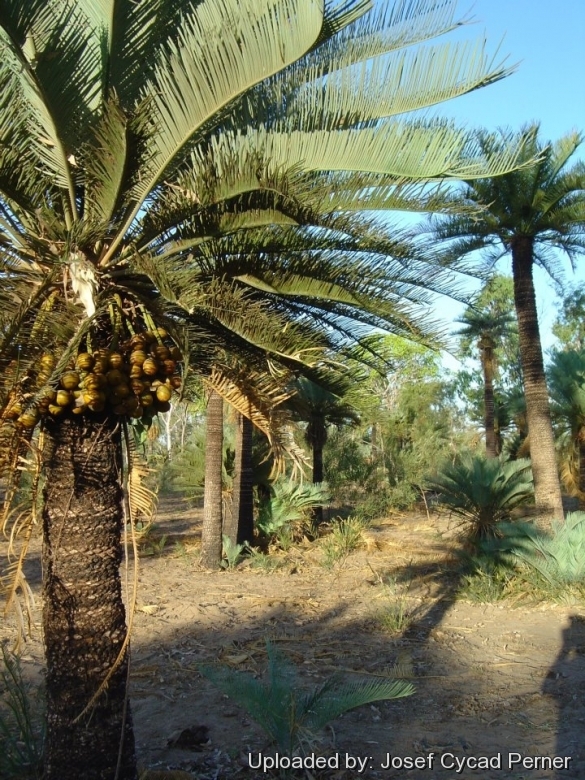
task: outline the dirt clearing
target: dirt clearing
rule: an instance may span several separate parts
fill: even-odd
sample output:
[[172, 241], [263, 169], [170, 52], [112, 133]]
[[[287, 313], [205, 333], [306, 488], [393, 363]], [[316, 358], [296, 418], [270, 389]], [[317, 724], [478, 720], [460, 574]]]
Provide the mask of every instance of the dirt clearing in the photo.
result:
[[[197, 673], [198, 663], [218, 660], [240, 670], [259, 674], [265, 667], [267, 638], [297, 666], [303, 685], [315, 685], [333, 673], [370, 678], [395, 674], [412, 680], [417, 689], [413, 697], [359, 708], [336, 720], [309, 745], [309, 753], [328, 758], [328, 769], [308, 768], [303, 777], [382, 778], [536, 780], [585, 777], [585, 610], [582, 604], [522, 606], [506, 601], [486, 606], [455, 599], [456, 575], [448, 574], [453, 547], [448, 520], [419, 514], [395, 515], [366, 532], [366, 545], [327, 569], [321, 545], [299, 546], [266, 561], [247, 562], [230, 571], [208, 572], [198, 567], [197, 520], [182, 501], [162, 501], [156, 526], [139, 561], [139, 585], [133, 629], [130, 689], [140, 763], [154, 769], [177, 768], [200, 778], [265, 777], [263, 760], [276, 752], [263, 733], [243, 711]], [[39, 630], [24, 652], [24, 670], [30, 672], [43, 666]], [[40, 543], [34, 544], [28, 564], [29, 579], [38, 593]], [[10, 636], [10, 624], [3, 624], [1, 636]]]

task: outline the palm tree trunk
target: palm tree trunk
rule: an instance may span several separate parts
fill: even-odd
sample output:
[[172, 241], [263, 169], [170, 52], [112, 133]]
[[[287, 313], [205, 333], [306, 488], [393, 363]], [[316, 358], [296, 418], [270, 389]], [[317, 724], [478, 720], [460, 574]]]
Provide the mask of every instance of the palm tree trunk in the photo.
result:
[[223, 441], [223, 399], [215, 391], [211, 391], [208, 401], [206, 423], [205, 474], [204, 497], [204, 514], [202, 530], [202, 564], [208, 568], [218, 568], [221, 562], [222, 554], [222, 533]]
[[543, 522], [555, 518], [560, 519], [564, 516], [549, 403], [541, 345], [533, 280], [533, 240], [528, 237], [517, 237], [512, 244], [512, 254], [515, 304], [518, 322], [520, 353], [525, 395], [528, 429], [530, 437], [530, 450], [533, 474], [537, 515]]
[[235, 471], [233, 489], [232, 514], [232, 523], [225, 531], [232, 541], [239, 544], [252, 543], [254, 532], [253, 503], [253, 469], [252, 458], [253, 436], [253, 426], [250, 420], [238, 412], [236, 422]]
[[494, 368], [493, 347], [484, 343], [480, 348], [481, 352], [481, 361], [484, 378], [484, 423], [486, 439], [486, 456], [489, 458], [495, 458], [498, 454], [498, 446], [495, 425], [495, 406], [493, 382], [494, 376]]
[[[312, 428], [311, 435], [311, 439], [313, 455], [313, 467], [312, 471], [313, 483], [322, 483], [324, 478], [323, 457], [323, 451], [327, 436], [325, 422], [321, 415], [315, 415], [312, 416], [311, 424]], [[323, 507], [319, 505], [313, 508], [313, 524], [316, 529], [323, 522]]]
[[578, 445], [579, 467], [578, 486], [579, 494], [578, 498], [579, 502], [579, 510], [585, 510], [585, 426], [582, 426], [579, 430], [577, 438]]
[[[127, 694], [128, 659], [125, 651], [118, 660], [127, 632], [120, 577], [123, 513], [121, 479], [121, 443], [119, 421], [108, 415], [82, 416], [59, 420], [47, 419], [45, 425], [47, 440], [46, 484], [44, 490], [43, 527], [43, 627], [47, 667], [47, 731], [44, 772], [44, 780], [135, 780], [137, 774], [131, 714]], [[110, 674], [104, 691], [84, 714], [84, 709]]]

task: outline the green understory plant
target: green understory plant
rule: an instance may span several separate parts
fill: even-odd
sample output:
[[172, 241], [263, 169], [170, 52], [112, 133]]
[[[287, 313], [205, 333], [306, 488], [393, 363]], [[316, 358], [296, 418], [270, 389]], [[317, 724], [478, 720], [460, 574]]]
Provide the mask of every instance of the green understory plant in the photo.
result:
[[8, 650], [4, 642], [1, 647], [0, 692], [0, 777], [4, 780], [40, 780], [42, 773], [42, 755], [44, 736], [43, 720], [41, 712], [43, 705], [39, 690], [35, 691], [24, 681], [19, 658]]
[[473, 569], [464, 575], [462, 592], [468, 597], [479, 596], [473, 600], [493, 601], [512, 593], [521, 595], [555, 599], [585, 595], [585, 512], [569, 513], [564, 523], [553, 523], [550, 533], [546, 533], [526, 521], [504, 522], [499, 525], [499, 538], [485, 539], [479, 546], [479, 555], [468, 559]]
[[411, 624], [413, 619], [407, 599], [404, 595], [400, 595], [396, 598], [390, 599], [377, 616], [377, 622], [380, 628], [384, 631], [391, 634], [398, 634], [404, 632]]
[[585, 512], [568, 513], [564, 522], [553, 523], [550, 534], [545, 534], [535, 527], [528, 524], [525, 525], [526, 541], [522, 546], [516, 546], [514, 553], [521, 562], [539, 573], [551, 586], [560, 587], [576, 584], [585, 584]]
[[352, 552], [364, 544], [363, 532], [368, 524], [360, 517], [350, 516], [351, 517], [337, 519], [332, 523], [331, 532], [323, 541], [322, 547], [323, 551], [323, 564], [326, 568], [330, 568], [339, 561], [343, 560]]
[[216, 664], [208, 664], [199, 667], [201, 674], [246, 710], [249, 715], [272, 739], [281, 753], [289, 757], [303, 752], [304, 746], [325, 725], [342, 714], [357, 707], [377, 701], [394, 699], [413, 695], [414, 685], [403, 680], [385, 679], [347, 681], [338, 676], [330, 677], [321, 684], [308, 691], [302, 689], [296, 670], [290, 662], [267, 641], [268, 667], [265, 680], [259, 680], [251, 674], [236, 671], [228, 667]]
[[248, 543], [238, 544], [233, 542], [230, 537], [226, 535], [222, 535], [223, 557], [221, 564], [222, 568], [233, 570], [243, 559], [244, 555], [248, 549]]
[[465, 547], [468, 552], [476, 553], [482, 541], [500, 536], [501, 522], [510, 521], [512, 510], [531, 501], [533, 494], [532, 478], [529, 459], [506, 461], [497, 458], [489, 458], [464, 452], [455, 462], [444, 465], [437, 475], [427, 481], [426, 488], [438, 493], [438, 502], [460, 520]]
[[292, 529], [295, 524], [309, 523], [310, 517], [310, 510], [315, 506], [325, 504], [329, 501], [329, 491], [326, 483], [312, 483], [304, 482], [300, 483], [284, 479], [274, 482], [271, 487], [272, 493], [270, 500], [261, 504], [257, 521], [257, 528], [260, 535], [269, 539], [282, 536], [285, 542], [292, 533]]
[[462, 575], [458, 590], [458, 596], [470, 602], [482, 604], [498, 602], [505, 598], [510, 592], [515, 579], [515, 570], [511, 567], [484, 557], [476, 557], [467, 562], [466, 570]]

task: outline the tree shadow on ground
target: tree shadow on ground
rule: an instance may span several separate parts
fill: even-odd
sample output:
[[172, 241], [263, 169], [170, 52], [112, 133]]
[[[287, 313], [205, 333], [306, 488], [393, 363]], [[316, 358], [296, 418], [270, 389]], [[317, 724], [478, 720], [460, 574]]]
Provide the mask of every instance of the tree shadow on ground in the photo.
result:
[[[557, 731], [556, 756], [572, 758], [565, 766], [559, 766], [556, 777], [561, 778], [572, 776], [581, 778], [585, 776], [585, 747], [582, 737], [577, 740], [574, 732], [568, 732], [567, 726], [577, 723], [585, 724], [581, 705], [585, 697], [585, 616], [574, 614], [569, 616], [569, 624], [562, 632], [563, 641], [561, 650], [547, 674], [542, 687], [543, 693], [550, 697], [558, 710], [558, 727]], [[581, 729], [585, 728], [582, 724]]]
[[[359, 777], [374, 778], [403, 777], [404, 770], [383, 767], [389, 753], [399, 757], [436, 755], [433, 772], [414, 772], [413, 777], [453, 780], [453, 766], [439, 766], [439, 755], [463, 757], [532, 750], [535, 735], [527, 732], [522, 712], [496, 723], [499, 712], [498, 692], [513, 687], [513, 677], [502, 686], [485, 673], [461, 663], [452, 674], [453, 647], [438, 640], [441, 624], [455, 601], [459, 577], [438, 576], [442, 573], [427, 565], [422, 572], [410, 566], [404, 576], [427, 575], [440, 580], [437, 595], [402, 635], [389, 636], [380, 631], [372, 615], [352, 616], [350, 603], [341, 604], [312, 617], [307, 615], [307, 603], [285, 604], [267, 594], [252, 610], [247, 600], [259, 599], [262, 594], [231, 591], [221, 597], [214, 591], [200, 599], [202, 610], [209, 613], [204, 621], [181, 626], [175, 632], [165, 630], [163, 620], [147, 641], [134, 642], [132, 695], [138, 741], [144, 760], [150, 765], [170, 765], [197, 772], [203, 778], [212, 761], [221, 762], [222, 751], [233, 762], [218, 776], [230, 778], [230, 771], [258, 778], [259, 774], [245, 770], [247, 752], [275, 753], [247, 715], [197, 674], [197, 664], [214, 660], [257, 675], [265, 668], [267, 637], [298, 667], [304, 685], [319, 683], [331, 673], [367, 678], [398, 673], [412, 678], [417, 690], [413, 698], [381, 703], [354, 711], [335, 721], [315, 745], [317, 751], [368, 757], [368, 767]], [[166, 744], [174, 732], [201, 725], [209, 727], [212, 746], [190, 757]], [[504, 768], [480, 773], [483, 780], [522, 777]], [[492, 708], [487, 714], [470, 705], [488, 699]], [[544, 736], [554, 747], [554, 731], [549, 726]], [[356, 777], [331, 773], [322, 777]], [[541, 741], [543, 755], [552, 751]], [[557, 721], [553, 705], [550, 719]]]
[[[143, 582], [133, 636], [130, 691], [140, 759], [145, 766], [185, 768], [202, 780], [263, 776], [246, 768], [248, 751], [275, 752], [245, 712], [199, 675], [198, 664], [215, 660], [259, 676], [265, 667], [267, 637], [298, 667], [302, 686], [316, 685], [332, 673], [369, 679], [397, 673], [413, 680], [417, 690], [413, 697], [360, 708], [338, 719], [311, 744], [318, 753], [368, 757], [368, 768], [358, 776], [370, 779], [405, 777], [404, 768], [383, 768], [389, 753], [400, 758], [435, 755], [433, 770], [413, 771], [414, 780], [453, 780], [454, 768], [438, 764], [440, 756], [466, 757], [520, 751], [528, 755], [578, 755], [579, 720], [585, 715], [582, 692], [585, 673], [583, 621], [577, 615], [563, 634], [563, 648], [536, 672], [525, 662], [519, 639], [519, 661], [500, 663], [490, 643], [490, 631], [499, 625], [498, 607], [477, 607], [469, 612], [471, 622], [462, 627], [459, 615], [453, 621], [461, 575], [443, 561], [387, 566], [387, 556], [378, 556], [375, 567], [359, 570], [359, 587], [367, 596], [357, 604], [351, 587], [344, 589], [331, 574], [315, 567], [299, 586], [292, 571], [274, 578], [243, 569], [224, 573], [194, 571], [190, 562], [165, 556], [142, 561]], [[387, 633], [378, 620], [379, 608], [389, 596], [404, 594], [412, 608], [413, 620], [402, 633]], [[182, 730], [206, 725], [211, 742], [185, 751], [167, 743]], [[481, 776], [483, 780], [529, 777], [539, 780], [555, 776], [502, 770], [457, 773], [458, 778]], [[467, 638], [476, 634], [486, 640], [485, 650], [472, 656]], [[585, 776], [581, 762], [558, 777], [577, 778]], [[319, 777], [356, 780], [355, 772], [335, 775], [334, 771]], [[312, 583], [329, 577], [327, 588], [318, 592]], [[411, 599], [410, 582], [418, 582], [419, 600]], [[350, 558], [343, 570], [346, 575], [353, 565]], [[28, 663], [39, 663], [35, 652]]]

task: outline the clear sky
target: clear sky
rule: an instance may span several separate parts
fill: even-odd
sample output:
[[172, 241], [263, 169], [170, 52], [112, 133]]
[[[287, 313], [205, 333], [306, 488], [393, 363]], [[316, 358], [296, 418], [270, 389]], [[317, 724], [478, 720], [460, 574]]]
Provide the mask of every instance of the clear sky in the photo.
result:
[[[473, 16], [474, 22], [456, 34], [466, 38], [485, 37], [490, 52], [499, 51], [500, 57], [508, 57], [507, 64], [518, 64], [517, 70], [507, 78], [495, 84], [444, 104], [440, 113], [470, 125], [488, 128], [509, 127], [516, 130], [526, 123], [537, 119], [541, 124], [541, 139], [554, 140], [572, 130], [585, 131], [585, 0], [558, 0], [552, 3], [536, 0], [460, 0], [459, 7], [461, 17]], [[535, 275], [541, 323], [545, 345], [550, 345], [549, 331], [557, 309], [552, 289], [544, 274], [537, 271]], [[567, 283], [585, 282], [585, 256], [579, 271], [574, 276], [567, 261], [565, 265]], [[446, 306], [441, 306], [438, 313], [443, 317], [452, 316], [453, 302]], [[510, 273], [510, 263], [503, 261], [499, 268], [501, 272]], [[585, 159], [585, 144], [581, 156]]]
[[558, 0], [552, 3], [541, 0], [468, 0], [460, 0], [459, 6], [462, 16], [472, 16], [476, 22], [460, 31], [464, 37], [485, 36], [490, 51], [496, 51], [500, 44], [500, 54], [508, 57], [508, 64], [518, 63], [517, 71], [504, 80], [444, 105], [445, 112], [467, 121], [489, 127], [508, 126], [516, 128], [531, 120], [541, 121], [543, 138], [555, 139], [572, 129], [585, 130], [585, 0]]

